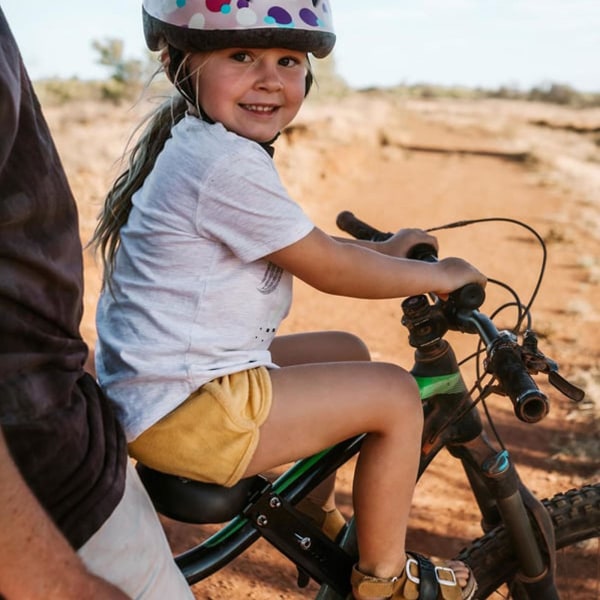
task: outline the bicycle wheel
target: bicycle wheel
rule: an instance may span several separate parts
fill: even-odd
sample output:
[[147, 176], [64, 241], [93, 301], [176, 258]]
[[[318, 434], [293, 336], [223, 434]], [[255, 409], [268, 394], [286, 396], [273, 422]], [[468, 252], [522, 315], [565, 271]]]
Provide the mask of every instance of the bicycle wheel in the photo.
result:
[[[542, 501], [552, 518], [556, 535], [557, 558], [556, 580], [561, 600], [600, 600], [600, 483], [557, 494], [553, 498]], [[479, 586], [477, 599], [508, 599], [529, 600], [529, 596], [514, 581], [518, 566], [504, 527], [498, 527], [475, 541], [460, 553], [459, 558], [468, 563], [474, 572]]]

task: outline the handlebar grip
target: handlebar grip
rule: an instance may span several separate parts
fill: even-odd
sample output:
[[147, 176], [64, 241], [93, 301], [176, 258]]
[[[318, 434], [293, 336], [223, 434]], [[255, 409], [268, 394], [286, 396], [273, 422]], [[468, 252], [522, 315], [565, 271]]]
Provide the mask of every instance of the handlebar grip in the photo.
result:
[[482, 305], [485, 300], [485, 291], [483, 287], [476, 283], [469, 283], [451, 293], [450, 296], [451, 301], [458, 307], [462, 309], [471, 310], [477, 309]]
[[[342, 211], [337, 215], [336, 224], [339, 229], [348, 233], [357, 239], [372, 241], [384, 241], [392, 237], [392, 233], [380, 231], [367, 223], [359, 219], [350, 211]], [[449, 297], [451, 304], [457, 308], [470, 310], [479, 308], [485, 300], [485, 291], [479, 284], [468, 284], [451, 293]], [[420, 243], [411, 248], [407, 254], [407, 258], [429, 262], [437, 262], [437, 252], [434, 246], [425, 243]]]
[[372, 241], [384, 241], [390, 238], [394, 234], [387, 232], [383, 232], [360, 220], [350, 211], [344, 211], [339, 213], [335, 223], [339, 229], [348, 233], [357, 239]]
[[427, 262], [437, 262], [437, 252], [434, 246], [424, 243], [419, 243], [414, 246], [409, 250], [407, 254], [407, 258]]
[[546, 395], [540, 391], [523, 364], [519, 351], [512, 343], [504, 341], [492, 349], [488, 369], [492, 373], [496, 376], [504, 391], [510, 398], [513, 404], [515, 414], [521, 421], [529, 423], [536, 423], [545, 417], [549, 410], [549, 403]]

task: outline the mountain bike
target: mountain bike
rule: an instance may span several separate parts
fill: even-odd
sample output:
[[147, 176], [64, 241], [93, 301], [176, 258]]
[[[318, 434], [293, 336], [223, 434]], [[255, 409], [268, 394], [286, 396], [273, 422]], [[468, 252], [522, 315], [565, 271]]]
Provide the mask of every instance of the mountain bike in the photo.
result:
[[[543, 246], [543, 258], [538, 284], [526, 306], [507, 285], [514, 299], [489, 316], [479, 311], [486, 295], [479, 285], [467, 285], [443, 300], [431, 295], [413, 296], [402, 301], [402, 324], [407, 328], [409, 343], [414, 349], [414, 365], [411, 371], [419, 386], [425, 418], [419, 474], [423, 476], [435, 456], [444, 448], [458, 460], [481, 513], [482, 536], [461, 551], [457, 558], [469, 564], [479, 585], [477, 598], [514, 598], [518, 600], [600, 599], [600, 483], [594, 483], [540, 500], [522, 483], [510, 454], [498, 434], [485, 399], [494, 393], [510, 399], [516, 419], [534, 425], [548, 414], [549, 400], [531, 376], [544, 373], [553, 387], [576, 403], [582, 401], [585, 393], [560, 375], [558, 365], [539, 350], [537, 337], [531, 326], [531, 307], [543, 275], [546, 253], [543, 239], [529, 226], [513, 221], [527, 228]], [[306, 586], [311, 578], [321, 586], [316, 600], [341, 600], [348, 596], [351, 566], [357, 561], [357, 544], [352, 518], [335, 543], [294, 506], [314, 487], [356, 455], [365, 435], [359, 435], [297, 462], [273, 481], [262, 475], [248, 478], [229, 488], [168, 475], [138, 464], [137, 469], [159, 513], [178, 521], [197, 524], [224, 523], [216, 533], [175, 558], [190, 586], [224, 567], [262, 537], [296, 565], [299, 585]], [[454, 352], [445, 335], [452, 330], [476, 336], [478, 349], [468, 358], [476, 362], [476, 381], [469, 390]], [[384, 241], [390, 234], [376, 230], [345, 211], [338, 216], [337, 226], [359, 239]], [[516, 324], [509, 329], [499, 330], [493, 320], [508, 305], [517, 310]], [[432, 247], [420, 245], [410, 251], [412, 259], [437, 260]], [[470, 224], [464, 221], [450, 226]]]

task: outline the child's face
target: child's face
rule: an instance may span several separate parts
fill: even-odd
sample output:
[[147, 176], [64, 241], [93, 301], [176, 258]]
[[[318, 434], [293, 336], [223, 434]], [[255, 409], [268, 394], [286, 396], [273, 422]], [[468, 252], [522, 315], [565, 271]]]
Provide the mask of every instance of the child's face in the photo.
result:
[[305, 79], [307, 72], [307, 59], [304, 53], [283, 49], [227, 49], [205, 54], [196, 54], [190, 59], [192, 73], [198, 67], [197, 78], [198, 100], [201, 107], [210, 118], [221, 123], [229, 130], [258, 142], [269, 142], [295, 117], [305, 97]]

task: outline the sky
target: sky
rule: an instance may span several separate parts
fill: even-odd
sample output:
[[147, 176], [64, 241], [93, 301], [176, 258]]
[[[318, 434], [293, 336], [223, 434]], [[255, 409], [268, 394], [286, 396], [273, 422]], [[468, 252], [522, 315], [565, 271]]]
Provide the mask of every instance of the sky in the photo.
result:
[[[358, 88], [423, 83], [493, 89], [503, 86], [524, 90], [553, 83], [568, 85], [580, 91], [600, 92], [600, 0], [331, 0], [338, 39], [334, 56], [337, 71], [350, 86]], [[92, 41], [116, 38], [125, 41], [125, 59], [145, 58], [145, 49], [141, 25], [140, 0], [0, 0], [3, 9], [19, 45], [32, 80], [51, 77], [90, 79], [106, 78], [109, 74], [108, 68], [97, 64], [99, 54], [92, 47]]]

